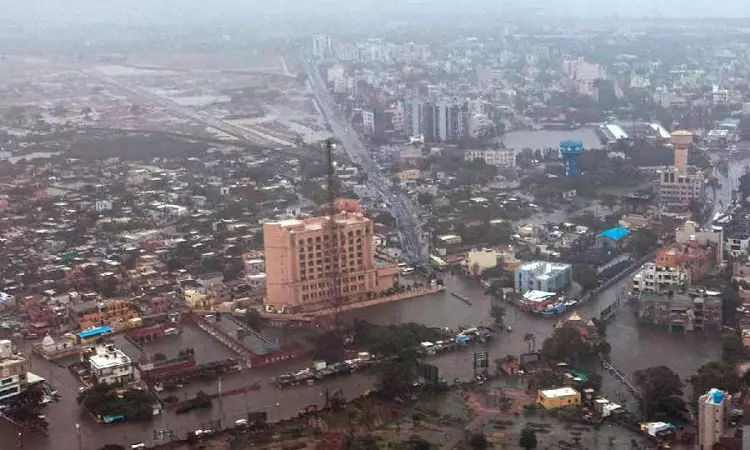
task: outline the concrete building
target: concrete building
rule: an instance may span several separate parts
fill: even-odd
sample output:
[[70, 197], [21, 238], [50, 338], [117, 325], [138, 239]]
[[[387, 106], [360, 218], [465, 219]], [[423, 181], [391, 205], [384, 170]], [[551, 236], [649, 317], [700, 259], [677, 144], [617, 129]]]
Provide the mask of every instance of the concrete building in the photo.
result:
[[674, 149], [674, 167], [682, 174], [687, 174], [688, 166], [689, 149], [693, 142], [693, 134], [687, 131], [679, 130], [671, 134], [671, 142]]
[[671, 291], [680, 291], [688, 288], [690, 284], [690, 274], [678, 267], [666, 267], [660, 266], [655, 263], [645, 263], [631, 278], [630, 285], [630, 289], [633, 294], [652, 293], [662, 294]]
[[738, 257], [747, 256], [749, 252], [750, 248], [750, 236], [741, 235], [743, 236], [736, 236], [728, 237], [726, 241], [727, 247], [728, 252], [734, 257]]
[[694, 283], [703, 279], [715, 266], [716, 257], [715, 243], [709, 243], [701, 244], [696, 237], [685, 243], [676, 243], [658, 250], [655, 259], [657, 266], [665, 268], [680, 269], [688, 273], [690, 282]]
[[467, 161], [472, 161], [475, 159], [480, 159], [484, 160], [486, 164], [501, 167], [516, 167], [516, 152], [512, 149], [476, 149], [474, 150], [468, 150], [464, 155], [464, 159]]
[[661, 175], [659, 181], [659, 199], [661, 204], [666, 207], [672, 208], [676, 207], [685, 208], [689, 207], [691, 202], [696, 201], [701, 201], [704, 197], [704, 176], [699, 172], [694, 172], [690, 173], [681, 171], [676, 167], [665, 170]]
[[515, 290], [519, 295], [531, 290], [550, 292], [558, 292], [567, 288], [570, 284], [572, 280], [572, 265], [563, 263], [554, 263], [543, 261], [533, 261], [518, 266], [515, 271]]
[[601, 65], [594, 63], [589, 63], [582, 57], [563, 61], [563, 70], [574, 90], [580, 94], [594, 97], [596, 94], [596, 84], [597, 80], [606, 78], [606, 74], [605, 70]]
[[426, 142], [445, 142], [454, 141], [465, 135], [468, 129], [468, 120], [470, 116], [467, 102], [460, 99], [441, 99], [436, 101], [417, 99], [411, 99], [405, 102], [405, 110], [406, 116], [405, 121], [407, 134], [411, 136], [423, 135]]
[[97, 383], [116, 384], [126, 384], [135, 380], [133, 364], [131, 358], [112, 344], [105, 344], [86, 349], [81, 355], [81, 361], [88, 369], [91, 376]]
[[476, 275], [480, 275], [484, 270], [496, 267], [498, 262], [498, 253], [493, 249], [485, 249], [487, 248], [479, 250], [473, 249], [468, 253], [467, 262], [469, 270]]
[[701, 230], [695, 222], [691, 221], [686, 221], [683, 227], [679, 228], [675, 231], [675, 243], [684, 244], [695, 241], [702, 245], [713, 244], [715, 248], [715, 262], [717, 265], [722, 263], [724, 244], [723, 231]]
[[0, 404], [6, 403], [10, 399], [16, 396], [26, 388], [27, 384], [27, 376], [28, 362], [24, 357], [13, 353], [13, 343], [9, 340], [0, 340]]
[[672, 331], [702, 331], [708, 329], [720, 330], [722, 323], [722, 300], [720, 292], [698, 290], [690, 292], [642, 293], [640, 297], [638, 308], [638, 319], [640, 323], [665, 327]]
[[699, 408], [697, 417], [698, 427], [698, 448], [702, 450], [709, 450], [714, 448], [714, 444], [718, 442], [724, 434], [725, 426], [727, 426], [732, 416], [731, 394], [716, 389], [712, 389], [699, 398]]
[[313, 36], [312, 45], [313, 54], [316, 58], [321, 59], [326, 59], [332, 55], [332, 49], [330, 36], [322, 34]]
[[571, 406], [577, 406], [581, 404], [581, 393], [572, 388], [566, 387], [554, 389], [544, 390], [538, 391], [537, 398], [537, 404], [548, 410]]
[[68, 309], [71, 316], [78, 325], [80, 329], [84, 330], [104, 325], [113, 325], [119, 322], [125, 322], [139, 316], [134, 309], [131, 299], [109, 299], [102, 302], [92, 301], [74, 304], [70, 305]]
[[265, 223], [263, 228], [267, 281], [267, 294], [264, 305], [268, 311], [279, 311], [286, 312], [292, 309], [335, 300], [342, 303], [355, 302], [383, 292], [393, 287], [398, 270], [394, 264], [377, 264], [374, 257], [373, 224], [371, 220], [356, 212], [342, 212], [332, 217], [318, 217], [302, 220], [289, 220]]

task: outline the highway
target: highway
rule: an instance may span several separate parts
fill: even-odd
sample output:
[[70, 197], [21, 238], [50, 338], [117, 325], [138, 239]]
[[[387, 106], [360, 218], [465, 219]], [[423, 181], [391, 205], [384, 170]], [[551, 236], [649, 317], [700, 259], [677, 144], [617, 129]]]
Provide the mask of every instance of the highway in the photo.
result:
[[391, 212], [396, 220], [399, 231], [403, 255], [413, 263], [428, 263], [428, 247], [424, 239], [421, 217], [421, 209], [404, 193], [394, 187], [390, 178], [387, 174], [382, 173], [355, 131], [351, 127], [348, 120], [344, 117], [328, 91], [326, 84], [313, 62], [308, 59], [305, 63], [305, 69], [312, 89], [323, 113], [331, 128], [335, 139], [352, 160], [358, 163], [367, 176], [368, 188], [378, 192], [391, 206]]

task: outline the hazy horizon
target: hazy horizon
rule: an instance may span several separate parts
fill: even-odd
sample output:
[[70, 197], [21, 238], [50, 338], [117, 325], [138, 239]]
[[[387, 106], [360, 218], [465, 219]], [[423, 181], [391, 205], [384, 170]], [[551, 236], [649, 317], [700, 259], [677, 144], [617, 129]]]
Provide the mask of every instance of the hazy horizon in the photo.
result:
[[234, 24], [245, 21], [250, 25], [263, 21], [304, 16], [313, 19], [320, 17], [347, 19], [361, 13], [383, 20], [396, 20], [430, 16], [447, 17], [453, 14], [460, 16], [479, 14], [495, 15], [533, 13], [548, 16], [590, 18], [616, 16], [637, 18], [659, 16], [681, 18], [750, 18], [750, 2], [738, 0], [718, 0], [711, 2], [668, 0], [653, 2], [645, 0], [602, 2], [587, 0], [569, 0], [562, 2], [551, 0], [534, 0], [530, 2], [474, 0], [459, 3], [421, 0], [389, 1], [362, 0], [358, 1], [315, 0], [307, 1], [282, 0], [270, 3], [258, 0], [243, 1], [231, 0], [215, 0], [211, 2], [199, 2], [192, 0], [111, 0], [104, 2], [93, 0], [32, 0], [25, 2], [14, 0], [0, 0], [0, 22], [30, 25], [64, 25], [108, 23], [136, 25], [171, 25], [225, 22]]

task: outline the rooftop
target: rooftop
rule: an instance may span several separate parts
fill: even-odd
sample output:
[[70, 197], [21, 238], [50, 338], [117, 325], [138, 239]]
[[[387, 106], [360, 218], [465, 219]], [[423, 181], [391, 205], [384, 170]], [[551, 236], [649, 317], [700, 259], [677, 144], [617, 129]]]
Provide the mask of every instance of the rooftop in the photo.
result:
[[603, 231], [597, 236], [600, 238], [606, 238], [610, 239], [614, 241], [618, 241], [626, 237], [630, 234], [630, 230], [624, 227], [614, 227]]
[[577, 391], [569, 387], [562, 387], [564, 388], [559, 388], [539, 391], [541, 395], [547, 398], [557, 398], [577, 395], [578, 393]]
[[89, 364], [97, 369], [103, 369], [122, 366], [123, 365], [130, 365], [132, 361], [130, 357], [112, 344], [95, 346], [91, 351], [92, 353], [88, 358]]

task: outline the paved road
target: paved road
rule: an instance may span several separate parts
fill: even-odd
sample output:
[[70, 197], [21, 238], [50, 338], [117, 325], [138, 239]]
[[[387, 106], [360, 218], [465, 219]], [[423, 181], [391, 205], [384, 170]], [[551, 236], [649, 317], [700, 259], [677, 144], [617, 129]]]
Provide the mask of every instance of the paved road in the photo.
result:
[[329, 93], [325, 82], [322, 78], [314, 63], [306, 61], [305, 68], [311, 87], [318, 101], [319, 107], [330, 125], [334, 136], [351, 159], [360, 164], [363, 170], [367, 174], [369, 187], [379, 193], [382, 198], [391, 205], [391, 212], [397, 221], [403, 252], [406, 257], [414, 262], [426, 263], [428, 258], [428, 251], [423, 234], [420, 208], [402, 192], [394, 187], [389, 177], [381, 172], [367, 149], [341, 112]]

